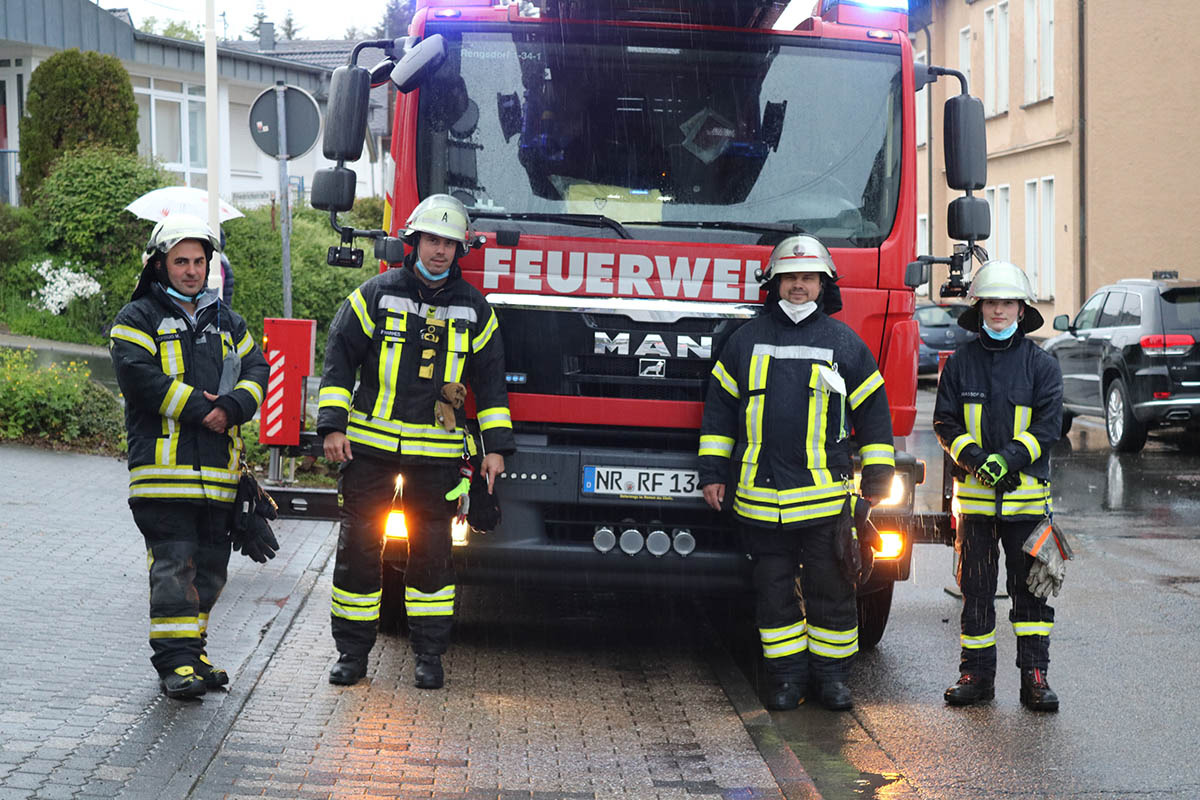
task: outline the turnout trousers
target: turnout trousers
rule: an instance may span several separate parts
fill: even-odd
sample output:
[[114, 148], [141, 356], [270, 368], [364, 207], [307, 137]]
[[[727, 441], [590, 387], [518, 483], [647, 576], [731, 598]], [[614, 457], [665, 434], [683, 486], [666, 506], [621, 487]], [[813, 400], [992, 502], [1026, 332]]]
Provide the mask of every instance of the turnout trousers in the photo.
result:
[[996, 669], [996, 619], [994, 601], [999, 571], [999, 546], [1004, 548], [1007, 592], [1013, 602], [1009, 617], [1017, 638], [1016, 665], [1020, 668], [1047, 668], [1049, 660], [1049, 637], [1054, 621], [1054, 609], [1029, 591], [1026, 580], [1034, 559], [1021, 548], [1040, 520], [1014, 520], [976, 515], [959, 515], [956, 537], [956, 549], [959, 555], [957, 579], [964, 598], [961, 619], [961, 655], [960, 672], [994, 676]]
[[130, 504], [134, 520], [146, 542], [150, 593], [150, 625], [149, 640], [152, 651], [151, 662], [161, 677], [181, 666], [197, 666], [205, 653], [209, 615], [226, 583], [231, 546], [228, 534], [232, 515], [232, 505], [224, 505], [142, 500]]
[[[381, 559], [386, 519], [391, 510], [403, 510], [408, 534], [408, 558], [405, 570], [405, 603], [413, 652], [421, 654], [441, 654], [447, 650], [451, 630], [455, 592], [450, 525], [458, 504], [443, 497], [459, 480], [458, 461], [447, 459], [449, 464], [405, 465], [360, 455], [342, 466], [339, 481], [341, 523], [334, 567], [331, 612], [332, 634], [339, 652], [353, 656], [366, 656], [376, 641], [381, 599]], [[404, 476], [402, 493], [396, 490], [397, 474]]]
[[798, 529], [766, 528], [743, 524], [741, 530], [743, 543], [753, 562], [752, 577], [755, 594], [755, 616], [762, 644], [766, 673], [776, 680], [805, 684], [811, 676], [818, 683], [846, 680], [858, 643], [856, 589], [844, 577], [838, 565], [834, 545], [835, 519]]

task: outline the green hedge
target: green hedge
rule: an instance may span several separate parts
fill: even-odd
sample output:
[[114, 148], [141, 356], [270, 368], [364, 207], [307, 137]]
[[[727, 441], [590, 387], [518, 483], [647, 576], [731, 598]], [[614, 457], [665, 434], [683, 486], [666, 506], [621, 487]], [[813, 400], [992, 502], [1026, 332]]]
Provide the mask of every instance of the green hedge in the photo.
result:
[[38, 367], [32, 350], [0, 350], [0, 439], [15, 440], [38, 444], [66, 445], [76, 448], [115, 454], [125, 451], [123, 412], [119, 402], [106, 387], [91, 379], [88, 368], [74, 362]]

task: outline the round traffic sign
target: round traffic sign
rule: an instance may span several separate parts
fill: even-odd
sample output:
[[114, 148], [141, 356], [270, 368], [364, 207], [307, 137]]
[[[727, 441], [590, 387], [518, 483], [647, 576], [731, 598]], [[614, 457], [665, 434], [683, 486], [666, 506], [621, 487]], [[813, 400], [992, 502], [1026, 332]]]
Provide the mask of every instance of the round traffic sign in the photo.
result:
[[[284, 87], [287, 158], [292, 159], [305, 155], [317, 141], [321, 124], [319, 108], [315, 99], [303, 89], [289, 85]], [[276, 86], [264, 90], [255, 99], [249, 112], [249, 128], [251, 136], [258, 148], [271, 157], [279, 157], [277, 98]]]

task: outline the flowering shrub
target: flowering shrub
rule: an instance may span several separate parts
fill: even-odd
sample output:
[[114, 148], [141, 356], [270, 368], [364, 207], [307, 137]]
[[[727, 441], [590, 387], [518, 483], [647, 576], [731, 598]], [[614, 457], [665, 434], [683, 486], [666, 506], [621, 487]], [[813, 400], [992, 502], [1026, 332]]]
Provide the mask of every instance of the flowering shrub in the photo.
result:
[[101, 285], [86, 272], [73, 268], [81, 265], [66, 260], [57, 266], [53, 259], [49, 259], [33, 265], [33, 269], [45, 282], [41, 288], [34, 291], [33, 307], [59, 315], [75, 298], [86, 299], [101, 293]]
[[108, 453], [122, 452], [125, 448], [122, 410], [119, 402], [108, 389], [91, 379], [89, 369], [75, 362], [37, 367], [33, 350], [0, 350], [0, 438], [45, 443], [62, 443]]

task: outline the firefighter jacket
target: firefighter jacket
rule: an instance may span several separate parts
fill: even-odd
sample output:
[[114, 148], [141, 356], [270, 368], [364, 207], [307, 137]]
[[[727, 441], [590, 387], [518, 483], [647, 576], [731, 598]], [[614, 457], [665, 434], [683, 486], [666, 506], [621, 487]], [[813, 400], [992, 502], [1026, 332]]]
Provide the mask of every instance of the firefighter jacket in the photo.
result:
[[[243, 442], [239, 426], [253, 417], [263, 398], [269, 369], [244, 320], [218, 300], [199, 306], [194, 324], [157, 282], [140, 286], [135, 298], [118, 313], [110, 332], [111, 355], [120, 390], [124, 394], [130, 476], [130, 501], [155, 500], [233, 504], [238, 483]], [[200, 423], [217, 406], [226, 412], [229, 427], [225, 433], [214, 433]], [[221, 395], [215, 403], [205, 398], [205, 392]]]
[[864, 495], [886, 494], [895, 468], [891, 420], [882, 377], [868, 348], [851, 328], [817, 310], [796, 324], [775, 304], [732, 334], [713, 366], [703, 415], [699, 454], [701, 485], [729, 482], [731, 467], [737, 475], [732, 509], [749, 524], [790, 528], [814, 524], [839, 515], [853, 489], [852, 438], [859, 447]]
[[1000, 498], [999, 514], [1003, 517], [1026, 518], [1043, 516], [1050, 508], [1050, 450], [1062, 432], [1062, 378], [1056, 359], [1017, 331], [1014, 344], [1003, 350], [988, 349], [977, 339], [960, 346], [946, 361], [938, 386], [933, 425], [940, 444], [953, 461], [954, 495], [953, 511], [957, 514], [997, 516], [996, 490], [980, 482], [974, 473], [991, 453], [1002, 455], [1011, 473], [1020, 473], [1020, 485]]
[[465, 447], [474, 455], [475, 442], [460, 425], [448, 432], [436, 420], [436, 406], [444, 384], [463, 381], [472, 388], [485, 452], [508, 455], [516, 451], [505, 385], [503, 346], [496, 315], [479, 291], [463, 279], [456, 262], [444, 284], [433, 289], [422, 284], [410, 265], [381, 273], [365, 282], [342, 303], [329, 332], [319, 399], [318, 434], [342, 430], [353, 445], [370, 448], [370, 453], [410, 463], [463, 457]]

